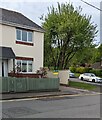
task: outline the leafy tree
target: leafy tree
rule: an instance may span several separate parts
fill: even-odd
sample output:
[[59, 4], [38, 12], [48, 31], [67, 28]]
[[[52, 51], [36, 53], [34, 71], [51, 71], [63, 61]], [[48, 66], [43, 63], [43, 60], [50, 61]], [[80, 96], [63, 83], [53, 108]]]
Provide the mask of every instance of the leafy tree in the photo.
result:
[[45, 17], [44, 21], [42, 24], [42, 25], [45, 30], [45, 47], [44, 45], [45, 51], [44, 50], [45, 56], [45, 65], [50, 66], [52, 66], [51, 65], [56, 67], [59, 69], [66, 69], [68, 66], [70, 61], [78, 51], [84, 52], [82, 50], [90, 46], [94, 40], [94, 36], [95, 37], [97, 32], [96, 29], [97, 26], [92, 24], [91, 21], [91, 16], [83, 15], [81, 14], [82, 8], [80, 7], [76, 9], [74, 8], [72, 4], [64, 3], [66, 4], [59, 4], [59, 2], [57, 8], [52, 7], [54, 6], [48, 8], [48, 13]]
[[102, 57], [102, 44], [101, 44], [98, 49], [99, 53], [100, 53], [100, 57]]
[[74, 66], [79, 65], [85, 65], [85, 64], [90, 66], [92, 64], [96, 62], [98, 58], [99, 55], [98, 48], [97, 49], [95, 45], [93, 45], [89, 47], [83, 49], [83, 51], [81, 50], [80, 49], [72, 59], [70, 63], [70, 65]]
[[100, 62], [100, 61], [102, 57], [102, 43], [97, 49], [96, 62]]

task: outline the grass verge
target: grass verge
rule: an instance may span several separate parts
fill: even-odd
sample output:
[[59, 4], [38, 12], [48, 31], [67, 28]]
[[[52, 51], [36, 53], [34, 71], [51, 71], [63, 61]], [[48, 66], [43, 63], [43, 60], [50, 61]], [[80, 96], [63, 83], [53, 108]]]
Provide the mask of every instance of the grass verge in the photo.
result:
[[90, 90], [94, 90], [98, 87], [90, 84], [84, 83], [79, 82], [69, 81], [69, 87], [79, 88], [80, 89]]

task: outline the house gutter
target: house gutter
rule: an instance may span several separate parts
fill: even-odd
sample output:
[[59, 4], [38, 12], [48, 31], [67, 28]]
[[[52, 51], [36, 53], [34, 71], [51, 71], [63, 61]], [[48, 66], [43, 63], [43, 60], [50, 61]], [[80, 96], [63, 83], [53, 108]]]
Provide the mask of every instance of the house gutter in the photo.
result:
[[11, 22], [5, 21], [0, 20], [0, 22], [1, 24], [10, 26], [15, 27], [20, 27], [25, 29], [32, 30], [38, 32], [44, 33], [45, 32], [43, 28], [40, 29], [39, 27], [38, 29], [33, 27], [19, 24]]

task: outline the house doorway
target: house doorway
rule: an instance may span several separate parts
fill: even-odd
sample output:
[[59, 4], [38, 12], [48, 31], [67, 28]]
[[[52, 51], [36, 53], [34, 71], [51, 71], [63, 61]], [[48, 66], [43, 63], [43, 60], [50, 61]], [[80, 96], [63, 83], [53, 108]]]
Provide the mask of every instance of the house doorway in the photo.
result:
[[7, 77], [8, 75], [8, 64], [7, 60], [2, 60], [2, 77]]
[[2, 62], [2, 77], [4, 77], [4, 62]]

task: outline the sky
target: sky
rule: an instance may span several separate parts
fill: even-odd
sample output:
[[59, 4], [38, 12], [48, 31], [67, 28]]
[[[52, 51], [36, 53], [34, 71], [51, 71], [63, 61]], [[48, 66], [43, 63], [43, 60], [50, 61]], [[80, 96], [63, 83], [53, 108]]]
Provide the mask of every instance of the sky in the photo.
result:
[[[48, 11], [48, 7], [52, 6], [52, 4], [55, 8], [57, 6], [57, 2], [62, 3], [66, 3], [67, 1], [67, 3], [71, 2], [74, 6], [74, 7], [78, 7], [81, 6], [83, 10], [82, 11], [83, 14], [92, 15], [92, 22], [94, 22], [94, 24], [97, 24], [97, 30], [99, 31], [96, 38], [96, 42], [99, 43], [100, 41], [100, 11], [99, 11], [96, 9], [84, 3], [80, 0], [0, 0], [0, 7], [3, 8], [10, 9], [8, 10], [13, 10], [19, 12], [23, 14], [39, 25], [41, 25], [42, 20], [41, 22], [40, 18], [42, 15], [46, 15]], [[85, 1], [99, 8], [100, 8], [100, 4], [101, 0], [83, 0]]]

